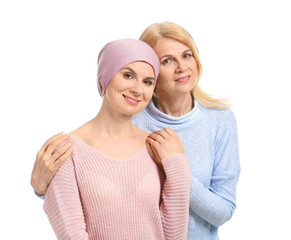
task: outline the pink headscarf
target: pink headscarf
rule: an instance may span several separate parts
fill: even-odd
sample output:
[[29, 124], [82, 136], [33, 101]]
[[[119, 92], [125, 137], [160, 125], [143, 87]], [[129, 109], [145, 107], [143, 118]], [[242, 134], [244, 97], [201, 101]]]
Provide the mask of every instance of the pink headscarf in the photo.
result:
[[159, 59], [153, 49], [149, 45], [142, 41], [134, 39], [121, 39], [110, 42], [103, 47], [98, 56], [98, 68], [97, 79], [98, 89], [101, 96], [103, 96], [109, 82], [119, 70], [128, 64], [133, 62], [140, 61], [145, 62], [151, 65], [154, 71], [155, 75], [155, 85], [159, 73], [160, 67]]

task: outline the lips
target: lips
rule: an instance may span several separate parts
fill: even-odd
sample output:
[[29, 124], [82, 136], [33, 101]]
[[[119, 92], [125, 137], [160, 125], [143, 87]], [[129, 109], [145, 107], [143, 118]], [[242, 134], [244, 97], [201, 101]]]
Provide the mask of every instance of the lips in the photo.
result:
[[186, 82], [190, 80], [190, 75], [187, 76], [183, 77], [182, 77], [175, 80], [177, 82]]
[[127, 102], [129, 102], [130, 104], [137, 105], [140, 101], [141, 103], [141, 100], [133, 98], [123, 94], [123, 96]]

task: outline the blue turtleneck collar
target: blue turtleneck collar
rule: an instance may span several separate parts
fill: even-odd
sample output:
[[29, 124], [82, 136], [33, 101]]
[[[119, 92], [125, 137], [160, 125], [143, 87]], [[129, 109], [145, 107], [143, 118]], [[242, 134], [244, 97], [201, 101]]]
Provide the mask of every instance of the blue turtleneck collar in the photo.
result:
[[176, 117], [169, 115], [166, 114], [157, 109], [153, 102], [153, 100], [150, 101], [145, 111], [147, 113], [153, 118], [158, 121], [168, 125], [181, 125], [185, 126], [185, 124], [193, 122], [196, 118], [198, 119], [201, 114], [203, 110], [203, 108], [194, 98], [194, 106], [191, 111], [190, 111], [184, 115], [180, 116], [181, 117]]

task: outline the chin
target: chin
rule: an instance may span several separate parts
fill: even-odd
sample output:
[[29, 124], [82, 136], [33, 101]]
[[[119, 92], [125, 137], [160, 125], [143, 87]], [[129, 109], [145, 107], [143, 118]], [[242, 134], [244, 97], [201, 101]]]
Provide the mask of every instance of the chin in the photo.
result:
[[191, 85], [187, 86], [181, 86], [175, 89], [175, 91], [176, 93], [187, 94], [191, 92], [194, 87], [192, 86], [194, 85]]
[[196, 85], [195, 83], [189, 83], [189, 84], [182, 86], [179, 87], [181, 91], [187, 93], [192, 91]]
[[131, 116], [139, 113], [144, 110], [144, 109], [146, 106], [137, 108], [133, 109], [125, 109], [123, 112], [127, 115], [131, 115]]

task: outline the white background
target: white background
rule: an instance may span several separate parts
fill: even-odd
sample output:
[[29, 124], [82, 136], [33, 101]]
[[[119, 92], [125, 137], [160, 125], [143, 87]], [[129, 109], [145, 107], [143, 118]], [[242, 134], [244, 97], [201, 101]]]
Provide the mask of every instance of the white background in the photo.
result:
[[171, 0], [117, 1], [61, 1], [34, 1], [30, 0], [22, 1], [5, 0], [0, 2], [0, 45], [1, 163], [0, 182], [1, 186], [0, 209], [1, 226], [0, 239], [56, 239], [42, 208], [42, 201], [35, 196], [30, 185], [30, 176], [36, 154], [46, 139], [61, 131], [68, 133], [96, 115], [101, 102], [96, 85], [96, 60], [98, 52], [105, 43], [115, 39], [128, 37], [137, 38], [147, 26], [154, 22], [171, 21], [179, 24], [188, 30], [194, 38], [199, 50], [204, 73], [200, 82], [205, 91], [219, 97], [228, 96], [232, 98], [234, 111], [237, 118], [242, 172], [239, 181], [237, 199], [238, 207], [232, 219], [219, 229], [221, 240], [254, 239], [290, 239], [290, 176], [290, 121], [290, 97], [291, 65], [290, 8], [285, 0], [270, 1], [225, 1], [195, 1]]

